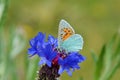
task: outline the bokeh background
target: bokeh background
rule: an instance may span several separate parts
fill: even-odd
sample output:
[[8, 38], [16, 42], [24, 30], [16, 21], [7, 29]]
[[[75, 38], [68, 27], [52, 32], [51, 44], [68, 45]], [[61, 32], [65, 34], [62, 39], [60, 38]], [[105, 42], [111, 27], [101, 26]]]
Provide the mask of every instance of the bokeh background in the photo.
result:
[[[72, 77], [68, 76], [66, 72], [61, 76], [61, 80], [78, 80], [82, 77], [86, 80], [93, 80], [94, 76], [94, 73], [95, 65], [91, 56], [91, 51], [95, 51], [97, 54], [95, 55], [99, 55], [102, 45], [108, 42], [116, 32], [120, 32], [120, 0], [9, 0], [9, 1], [6, 20], [5, 25], [6, 32], [4, 34], [6, 38], [9, 33], [8, 31], [13, 25], [17, 32], [19, 32], [26, 39], [25, 43], [25, 47], [22, 49], [20, 53], [16, 55], [14, 59], [16, 67], [17, 68], [12, 70], [17, 70], [16, 73], [18, 76], [18, 80], [26, 80], [26, 75], [28, 74], [26, 71], [26, 60], [30, 62], [31, 64], [33, 59], [29, 59], [27, 54], [27, 50], [30, 46], [29, 45], [29, 40], [35, 36], [38, 32], [42, 32], [46, 33], [46, 35], [50, 34], [56, 37], [57, 37], [59, 21], [63, 19], [67, 20], [71, 25], [74, 28], [75, 32], [82, 35], [84, 39], [84, 47], [82, 51], [79, 52], [83, 55], [87, 57], [86, 61], [81, 64], [81, 69], [74, 72], [73, 73]], [[120, 80], [120, 71], [118, 68], [118, 70], [112, 78], [111, 80]], [[18, 46], [22, 45], [22, 41], [19, 42], [21, 43], [16, 46]], [[10, 41], [8, 37], [6, 41]], [[7, 79], [5, 80], [9, 80], [11, 79]], [[38, 68], [38, 67], [39, 66], [35, 67]]]

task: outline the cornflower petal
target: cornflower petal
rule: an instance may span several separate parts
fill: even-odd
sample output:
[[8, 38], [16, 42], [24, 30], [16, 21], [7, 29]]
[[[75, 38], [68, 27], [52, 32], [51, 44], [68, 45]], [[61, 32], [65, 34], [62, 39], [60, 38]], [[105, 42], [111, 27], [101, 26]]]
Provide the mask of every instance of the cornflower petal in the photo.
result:
[[32, 56], [38, 53], [39, 51], [40, 53], [40, 49], [38, 48], [40, 48], [45, 44], [44, 39], [45, 41], [45, 34], [44, 34], [40, 32], [36, 35], [38, 36], [35, 36], [35, 37], [31, 39], [29, 43], [30, 43], [31, 48], [28, 49], [28, 53], [31, 57]]
[[58, 74], [62, 74], [64, 70], [65, 69], [61, 66], [58, 72]]
[[[78, 63], [80, 63], [85, 60], [85, 57], [80, 54], [76, 52], [72, 52], [74, 53], [70, 53], [67, 57], [63, 59], [61, 58], [59, 58], [58, 62], [61, 67], [60, 68], [58, 73], [60, 74], [64, 71], [62, 70], [65, 70], [68, 74], [69, 75], [71, 76], [73, 71], [76, 69], [77, 69], [81, 68], [79, 67]], [[61, 69], [62, 67], [63, 69]]]
[[39, 65], [42, 65], [46, 63], [46, 59], [43, 57], [42, 56], [40, 62], [39, 60]]
[[47, 63], [46, 64], [50, 67], [51, 67], [52, 61], [57, 55], [58, 54], [54, 51], [53, 50], [52, 45], [48, 44], [41, 50], [40, 54], [39, 52], [40, 57], [45, 57], [40, 59], [45, 60], [41, 62]]
[[57, 47], [59, 45], [55, 43], [57, 43], [57, 39], [56, 39], [51, 35], [48, 36], [48, 41], [53, 47]]
[[72, 76], [72, 71], [70, 69], [66, 69], [66, 73], [67, 72], [69, 76]]

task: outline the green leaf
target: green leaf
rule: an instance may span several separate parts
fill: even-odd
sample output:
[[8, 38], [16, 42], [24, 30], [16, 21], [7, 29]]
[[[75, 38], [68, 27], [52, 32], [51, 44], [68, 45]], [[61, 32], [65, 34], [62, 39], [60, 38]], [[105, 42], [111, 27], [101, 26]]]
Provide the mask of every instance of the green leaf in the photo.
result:
[[109, 73], [110, 66], [111, 68], [112, 61], [113, 51], [114, 53], [113, 48], [114, 44], [117, 36], [115, 34], [113, 37], [107, 45], [106, 48], [105, 61], [105, 67], [106, 75], [108, 71]]
[[1, 9], [0, 13], [1, 11], [0, 16], [0, 68], [3, 70], [0, 70], [0, 80], [6, 80], [7, 78], [6, 74], [5, 76], [7, 68], [7, 63], [6, 65], [7, 59], [6, 61], [7, 57], [6, 52], [5, 54], [6, 49], [5, 42], [6, 44], [5, 39], [4, 30], [4, 26], [7, 14], [8, 8], [9, 3], [8, 5], [9, 1], [7, 0], [0, 0], [0, 11]]
[[97, 57], [95, 52], [93, 51], [91, 51], [91, 55], [93, 59], [93, 60], [96, 64], [98, 60], [98, 57]]
[[0, 23], [2, 19], [1, 20], [5, 6], [3, 1], [0, 0]]
[[4, 55], [5, 51], [5, 47], [4, 34], [4, 25], [6, 18], [6, 16], [8, 8], [8, 0], [0, 0], [0, 11], [1, 9], [0, 13], [1, 11], [0, 16], [0, 61], [3, 61], [3, 56], [6, 56]]
[[0, 27], [4, 27], [5, 22], [7, 15], [8, 8], [9, 4], [9, 0], [3, 0], [0, 2], [3, 6], [3, 9], [2, 14], [0, 20]]
[[113, 57], [114, 58], [119, 55], [120, 55], [120, 39], [116, 48], [116, 50]]
[[105, 68], [104, 66], [104, 72], [103, 70], [101, 77], [100, 75], [100, 80], [108, 80], [106, 79], [107, 77], [107, 76], [111, 69], [112, 63], [113, 49], [114, 43], [115, 45], [116, 38], [116, 36], [117, 38], [116, 33], [111, 40], [110, 40], [106, 46], [106, 51], [104, 59], [106, 60], [104, 60], [104, 64]]
[[26, 77], [26, 80], [35, 80], [35, 79], [37, 76], [37, 70], [39, 66], [38, 67], [38, 63], [39, 59], [35, 57], [33, 57], [29, 64]]
[[118, 69], [120, 65], [120, 55], [119, 58], [119, 62], [117, 62], [114, 66], [109, 72], [106, 76], [106, 80], [110, 80]]
[[104, 56], [106, 51], [106, 47], [105, 44], [102, 48], [102, 49], [97, 62], [96, 65], [95, 76], [95, 80], [98, 80], [100, 75], [101, 75], [102, 70], [104, 61]]

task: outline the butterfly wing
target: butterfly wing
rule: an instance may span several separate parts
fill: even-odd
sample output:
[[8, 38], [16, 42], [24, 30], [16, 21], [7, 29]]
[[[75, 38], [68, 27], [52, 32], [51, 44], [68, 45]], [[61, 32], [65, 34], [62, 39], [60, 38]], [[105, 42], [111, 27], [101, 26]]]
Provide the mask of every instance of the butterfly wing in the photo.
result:
[[59, 24], [58, 37], [58, 48], [61, 50], [65, 50], [67, 52], [76, 52], [82, 49], [83, 45], [83, 37], [82, 39], [81, 35], [77, 34], [75, 34], [74, 30], [68, 22], [64, 20], [61, 20]]
[[83, 40], [82, 36], [78, 34], [75, 34], [73, 35], [63, 42], [62, 41], [61, 48], [63, 49], [67, 52], [77, 52], [82, 49], [83, 45]]
[[61, 48], [61, 44], [72, 35], [75, 34], [74, 30], [68, 22], [64, 20], [61, 20], [59, 24], [58, 37], [58, 48]]

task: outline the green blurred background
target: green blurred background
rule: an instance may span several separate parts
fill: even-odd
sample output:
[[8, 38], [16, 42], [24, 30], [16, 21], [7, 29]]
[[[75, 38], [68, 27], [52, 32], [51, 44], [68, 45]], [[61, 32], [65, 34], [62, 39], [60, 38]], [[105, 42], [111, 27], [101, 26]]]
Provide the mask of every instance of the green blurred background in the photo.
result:
[[[27, 50], [29, 47], [29, 40], [35, 36], [38, 32], [43, 32], [47, 34], [47, 35], [50, 34], [56, 37], [57, 37], [59, 21], [63, 19], [67, 20], [75, 30], [75, 32], [82, 35], [84, 39], [84, 47], [82, 51], [80, 53], [87, 57], [86, 61], [81, 64], [81, 69], [74, 72], [73, 73], [72, 77], [70, 77], [65, 73], [62, 75], [61, 80], [80, 80], [80, 77], [82, 77], [86, 80], [93, 80], [94, 76], [94, 71], [95, 65], [91, 56], [90, 52], [93, 50], [97, 53], [99, 53], [101, 48], [104, 43], [108, 42], [111, 37], [117, 32], [120, 32], [120, 0], [9, 0], [9, 4], [6, 21], [5, 24], [5, 29], [9, 29], [11, 26], [15, 26], [20, 33], [27, 39], [26, 43], [26, 47], [24, 48], [22, 52], [15, 57], [15, 63], [17, 67], [17, 75], [19, 76], [19, 80], [26, 80], [25, 77], [26, 74], [25, 69], [25, 58], [27, 58], [29, 62], [30, 59], [28, 59]], [[111, 80], [120, 80], [120, 70], [118, 70]]]

